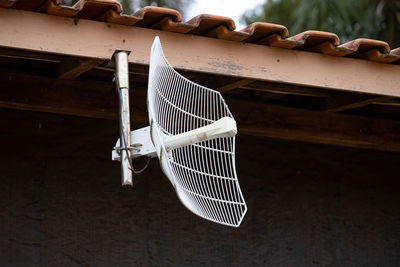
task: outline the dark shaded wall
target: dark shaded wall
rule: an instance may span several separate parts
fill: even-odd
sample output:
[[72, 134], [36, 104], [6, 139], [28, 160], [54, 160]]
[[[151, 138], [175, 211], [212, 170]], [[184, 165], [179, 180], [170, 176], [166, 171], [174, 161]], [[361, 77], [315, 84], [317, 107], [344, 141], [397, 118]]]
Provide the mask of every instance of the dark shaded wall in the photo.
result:
[[276, 140], [239, 135], [237, 139], [237, 167], [239, 178], [248, 206], [248, 212], [240, 228], [236, 229], [217, 225], [194, 216], [181, 205], [167, 179], [163, 176], [156, 160], [152, 160], [150, 167], [142, 174], [135, 176], [133, 191], [120, 188], [120, 165], [110, 160], [111, 150], [118, 135], [118, 124], [112, 121], [0, 109], [0, 143], [2, 152], [0, 158], [0, 266], [184, 266], [202, 265], [215, 266], [400, 266], [400, 189], [399, 172], [400, 154]]

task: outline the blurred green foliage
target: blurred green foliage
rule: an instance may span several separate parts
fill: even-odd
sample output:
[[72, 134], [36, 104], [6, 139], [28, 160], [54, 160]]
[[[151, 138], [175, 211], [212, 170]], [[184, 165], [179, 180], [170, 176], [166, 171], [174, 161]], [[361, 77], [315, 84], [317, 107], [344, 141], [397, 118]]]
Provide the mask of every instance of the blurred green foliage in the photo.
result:
[[318, 30], [332, 32], [338, 34], [342, 42], [358, 38], [371, 38], [387, 41], [392, 48], [400, 46], [400, 1], [396, 0], [266, 0], [265, 3], [245, 12], [241, 18], [242, 22], [249, 24], [262, 21], [284, 25], [288, 28], [291, 35], [292, 35], [308, 30]]

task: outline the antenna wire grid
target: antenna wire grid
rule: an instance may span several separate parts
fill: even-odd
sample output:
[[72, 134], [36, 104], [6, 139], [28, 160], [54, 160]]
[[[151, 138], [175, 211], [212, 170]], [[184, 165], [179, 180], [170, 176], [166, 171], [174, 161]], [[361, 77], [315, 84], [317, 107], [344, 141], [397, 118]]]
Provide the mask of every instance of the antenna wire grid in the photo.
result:
[[148, 95], [148, 105], [152, 139], [158, 155], [162, 169], [175, 188], [177, 194], [183, 204], [196, 215], [211, 221], [229, 226], [238, 227], [242, 221], [247, 209], [238, 181], [235, 166], [235, 137], [227, 137], [204, 141], [194, 144], [166, 151], [163, 140], [167, 136], [176, 135], [208, 125], [226, 116], [233, 118], [224, 100], [219, 92], [199, 85], [187, 79], [175, 71], [168, 63], [163, 53], [159, 38], [155, 37], [151, 50]]

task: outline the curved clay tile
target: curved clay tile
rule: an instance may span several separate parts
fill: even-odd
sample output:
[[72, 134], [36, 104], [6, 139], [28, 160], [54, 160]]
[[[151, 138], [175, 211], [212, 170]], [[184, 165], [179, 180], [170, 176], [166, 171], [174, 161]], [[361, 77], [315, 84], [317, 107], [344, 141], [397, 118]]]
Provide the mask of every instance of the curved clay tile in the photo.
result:
[[293, 36], [286, 39], [283, 39], [276, 35], [270, 37], [267, 41], [269, 45], [277, 47], [293, 49], [303, 49], [305, 50], [321, 44], [327, 42], [333, 45], [339, 44], [340, 41], [338, 36], [334, 33], [319, 31], [306, 31]]
[[125, 15], [115, 11], [116, 10], [110, 10], [106, 11], [103, 15], [98, 17], [99, 20], [117, 24], [122, 25], [126, 25], [130, 26], [135, 24], [136, 23], [142, 19], [131, 15]]
[[268, 23], [260, 22], [256, 22], [251, 24], [245, 28], [240, 31], [246, 33], [250, 36], [243, 41], [243, 42], [250, 43], [256, 43], [273, 34], [277, 34], [281, 36], [281, 38], [287, 38], [289, 35], [288, 29], [284, 26], [283, 25]]
[[358, 54], [364, 53], [370, 50], [375, 49], [379, 50], [382, 53], [387, 54], [390, 52], [390, 48], [387, 42], [377, 40], [362, 38], [359, 39], [356, 39], [348, 42], [339, 46], [345, 48], [349, 49], [353, 51], [353, 55], [352, 53], [351, 56]]
[[245, 32], [239, 31], [234, 31], [230, 30], [224, 25], [220, 25], [215, 28], [207, 33], [205, 36], [211, 37], [219, 39], [227, 40], [232, 41], [242, 41], [250, 36], [249, 35], [249, 34]]
[[316, 31], [306, 31], [291, 37], [286, 27], [282, 25], [260, 22], [254, 23], [239, 31], [235, 31], [235, 23], [231, 18], [221, 16], [201, 14], [184, 23], [182, 21], [181, 14], [176, 10], [151, 6], [143, 8], [131, 15], [121, 14], [122, 10], [121, 4], [116, 0], [80, 0], [72, 7], [63, 5], [61, 0], [0, 0], [0, 7], [43, 12], [53, 15], [103, 21], [124, 25], [133, 25], [139, 27], [157, 29], [172, 32], [193, 34], [227, 40], [258, 44], [284, 48], [311, 51], [333, 56], [343, 56], [359, 58], [384, 63], [400, 63], [400, 47], [391, 51], [389, 46], [386, 42], [368, 39], [358, 39], [339, 45], [339, 38], [335, 33]]
[[383, 63], [392, 63], [400, 60], [400, 55], [396, 55], [391, 53], [387, 54], [382, 53], [377, 49], [373, 49], [361, 54], [360, 54], [355, 57], [365, 59], [372, 61]]
[[73, 7], [60, 4], [59, 1], [47, 1], [45, 5], [42, 7], [41, 12], [44, 12], [52, 15], [68, 17], [73, 17], [77, 15], [80, 12], [81, 8]]
[[119, 13], [123, 12], [122, 11], [122, 8], [120, 4], [117, 0], [80, 0], [72, 7], [76, 8], [80, 8], [79, 12], [75, 17], [83, 19], [91, 19], [95, 20], [99, 17], [103, 15], [109, 10], [114, 10]]
[[171, 32], [182, 33], [187, 33], [194, 29], [196, 27], [195, 26], [190, 24], [178, 22], [176, 22], [172, 19], [169, 17], [165, 17], [157, 23], [152, 25], [152, 28], [155, 29], [163, 30]]
[[233, 31], [235, 28], [235, 23], [231, 18], [217, 15], [200, 14], [185, 23], [193, 26], [193, 29], [189, 32], [190, 34], [201, 35], [205, 35], [219, 26], [224, 25], [228, 30]]
[[308, 51], [321, 53], [327, 55], [341, 57], [348, 55], [354, 52], [354, 51], [345, 47], [337, 46], [330, 42], [324, 42], [320, 44], [319, 44], [308, 49], [306, 50]]
[[166, 8], [155, 7], [151, 6], [147, 6], [147, 7], [142, 8], [133, 14], [134, 17], [139, 18], [141, 20], [134, 24], [134, 26], [143, 27], [149, 27], [149, 28], [154, 24], [167, 17], [171, 19], [174, 22], [179, 22], [182, 20], [181, 15], [178, 11], [172, 9]]
[[109, 10], [102, 19], [105, 21], [125, 25], [134, 25], [138, 27], [147, 27], [151, 28], [155, 24], [166, 18], [170, 19], [173, 22], [181, 22], [181, 14], [177, 11], [172, 9], [156, 7], [152, 6], [147, 6], [142, 8], [133, 14], [131, 15], [121, 15], [113, 10]]
[[339, 37], [335, 34], [334, 33], [321, 31], [309, 30], [296, 35], [287, 39], [288, 40], [294, 41], [300, 43], [301, 45], [298, 49], [307, 49], [325, 42], [329, 42], [333, 44], [333, 45], [337, 45], [341, 42], [340, 41]]
[[172, 18], [174, 22], [181, 22], [182, 20], [181, 13], [180, 15], [179, 11], [173, 9], [160, 7], [151, 6], [147, 6], [145, 7], [144, 7], [134, 13], [134, 16], [138, 18], [144, 18], [146, 14], [152, 14], [150, 13], [157, 14], [162, 14], [167, 15], [167, 16]]
[[115, 0], [80, 0], [72, 6], [67, 6], [62, 4], [60, 0], [48, 0], [46, 4], [42, 7], [41, 11], [43, 11], [49, 14], [61, 16], [81, 18], [84, 19], [97, 19], [108, 11], [112, 10], [119, 14], [122, 12], [122, 8], [119, 2]]
[[310, 49], [315, 46], [319, 45], [326, 42], [330, 43], [334, 45], [339, 43], [339, 38], [336, 34], [328, 32], [318, 31], [306, 31], [285, 39], [278, 34], [274, 34], [256, 43], [270, 45], [270, 46], [290, 49], [304, 49], [302, 50]]

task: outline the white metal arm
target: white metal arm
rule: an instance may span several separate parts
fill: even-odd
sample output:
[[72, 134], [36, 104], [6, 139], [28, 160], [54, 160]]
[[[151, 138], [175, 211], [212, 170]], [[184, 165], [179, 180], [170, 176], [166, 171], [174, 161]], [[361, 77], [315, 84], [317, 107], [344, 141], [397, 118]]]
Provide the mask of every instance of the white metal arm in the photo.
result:
[[[170, 136], [166, 136], [163, 141], [167, 152], [174, 149], [197, 143], [202, 141], [225, 137], [231, 137], [237, 135], [237, 129], [235, 120], [229, 117], [224, 117], [209, 125], [190, 131], [176, 135]], [[135, 158], [143, 156], [152, 157], [157, 157], [156, 151], [151, 141], [150, 134], [150, 126], [149, 126], [131, 132], [131, 146], [137, 147], [137, 151], [131, 150], [131, 157]], [[120, 155], [116, 150], [112, 150], [112, 160], [120, 161]], [[116, 148], [120, 146], [120, 140], [119, 138], [115, 146]]]
[[165, 148], [167, 151], [203, 141], [217, 138], [228, 137], [234, 137], [237, 133], [237, 129], [235, 120], [229, 117], [224, 117], [213, 123], [203, 127], [194, 130], [179, 134], [171, 136], [166, 136], [163, 141]]

